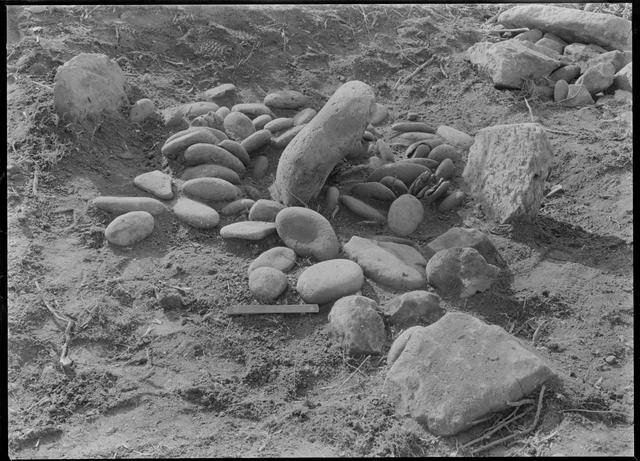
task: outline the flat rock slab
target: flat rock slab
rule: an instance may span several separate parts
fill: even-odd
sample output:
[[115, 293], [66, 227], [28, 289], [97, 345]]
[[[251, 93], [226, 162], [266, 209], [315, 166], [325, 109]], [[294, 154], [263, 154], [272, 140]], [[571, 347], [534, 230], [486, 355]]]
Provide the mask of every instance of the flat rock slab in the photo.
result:
[[526, 27], [532, 29], [539, 29], [545, 32], [551, 32], [569, 43], [576, 42], [597, 44], [609, 49], [630, 50], [632, 43], [632, 24], [629, 20], [609, 14], [588, 12], [576, 9], [547, 5], [537, 5], [533, 4], [516, 6], [499, 14], [498, 23], [508, 28], [519, 28]]
[[272, 234], [276, 231], [275, 223], [271, 222], [253, 221], [245, 221], [230, 224], [225, 226], [220, 229], [220, 234], [224, 239], [233, 238], [248, 240], [260, 240]]
[[104, 111], [115, 113], [120, 107], [128, 101], [124, 88], [125, 84], [124, 74], [116, 62], [109, 59], [105, 54], [81, 53], [58, 68], [54, 80], [54, 104], [56, 112], [61, 115], [67, 115], [73, 120], [82, 120], [91, 115], [98, 115]]
[[529, 44], [525, 41], [512, 39], [495, 43], [485, 42], [478, 42], [468, 49], [466, 53], [468, 58], [471, 63], [478, 66], [484, 71], [490, 75], [494, 84], [497, 88], [520, 89], [527, 80], [535, 80], [546, 76], [562, 65], [561, 61], [544, 54], [541, 50], [537, 50], [535, 45]]
[[425, 277], [424, 273], [417, 270], [404, 262], [393, 253], [377, 245], [374, 241], [356, 236], [353, 236], [343, 247], [344, 253], [351, 259], [361, 266], [366, 276], [374, 281], [395, 289], [417, 289], [425, 286]]
[[476, 135], [462, 176], [469, 188], [472, 196], [481, 204], [486, 215], [491, 219], [495, 219], [501, 223], [506, 223], [516, 219], [529, 220], [537, 216], [544, 194], [544, 182], [547, 177], [552, 157], [551, 147], [543, 127], [534, 123], [500, 125], [482, 129]]
[[553, 372], [542, 359], [522, 346], [518, 340], [496, 325], [488, 325], [475, 317], [462, 313], [457, 312], [446, 314], [438, 321], [426, 327], [413, 327], [398, 338], [391, 349], [389, 361], [392, 365], [388, 372], [387, 383], [396, 403], [398, 414], [408, 414], [422, 424], [426, 425], [432, 433], [444, 436], [453, 435], [472, 426], [473, 422], [495, 412], [508, 408], [508, 402], [520, 401], [553, 376]]
[[333, 259], [337, 257], [340, 249], [339, 242], [333, 228], [328, 220], [320, 214], [310, 209], [299, 207], [288, 207], [279, 211], [275, 218], [275, 224], [278, 234], [285, 244], [301, 256], [312, 256], [319, 260]]

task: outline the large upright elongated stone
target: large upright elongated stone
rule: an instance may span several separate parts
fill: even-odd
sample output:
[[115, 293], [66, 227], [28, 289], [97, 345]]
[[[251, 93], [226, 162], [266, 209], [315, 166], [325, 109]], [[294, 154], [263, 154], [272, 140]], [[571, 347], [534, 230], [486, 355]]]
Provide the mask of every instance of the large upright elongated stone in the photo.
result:
[[124, 74], [116, 62], [111, 60], [105, 54], [81, 53], [58, 68], [54, 80], [54, 103], [57, 114], [67, 115], [74, 120], [82, 120], [91, 115], [97, 115], [104, 111], [115, 113], [127, 100], [124, 88], [125, 83]]
[[525, 81], [539, 79], [547, 76], [562, 65], [562, 62], [543, 53], [540, 48], [525, 41], [512, 39], [495, 43], [485, 42], [478, 42], [468, 49], [466, 53], [470, 62], [489, 74], [496, 88], [520, 89]]
[[412, 327], [400, 336], [391, 347], [388, 358], [390, 366], [387, 376], [388, 392], [397, 405], [396, 410], [401, 414], [409, 414], [419, 422], [425, 424], [432, 433], [439, 435], [453, 435], [472, 426], [476, 421], [494, 412], [509, 408], [509, 403], [520, 400], [534, 391], [555, 374], [546, 362], [523, 346], [517, 339], [498, 326], [489, 325], [470, 315], [459, 312], [446, 313], [439, 321], [425, 327]]
[[302, 205], [317, 196], [334, 166], [347, 155], [360, 149], [364, 132], [373, 114], [375, 103], [374, 91], [366, 84], [359, 81], [350, 81], [341, 86], [333, 95], [316, 116], [303, 128], [287, 146], [280, 157], [275, 180], [269, 189], [273, 199], [287, 205]]
[[630, 50], [632, 41], [632, 24], [629, 20], [609, 14], [588, 12], [577, 9], [547, 5], [531, 4], [516, 6], [503, 12], [498, 18], [498, 22], [506, 27], [515, 28], [526, 27], [531, 29], [535, 28], [547, 32], [551, 32], [569, 43], [576, 42], [597, 44], [609, 49]]
[[498, 125], [480, 130], [475, 137], [475, 141], [470, 150], [467, 163], [462, 175], [474, 199], [481, 204], [486, 215], [490, 218], [503, 223], [518, 219], [531, 219], [537, 215], [544, 195], [544, 182], [547, 176], [552, 157], [551, 146], [541, 125], [533, 123]]

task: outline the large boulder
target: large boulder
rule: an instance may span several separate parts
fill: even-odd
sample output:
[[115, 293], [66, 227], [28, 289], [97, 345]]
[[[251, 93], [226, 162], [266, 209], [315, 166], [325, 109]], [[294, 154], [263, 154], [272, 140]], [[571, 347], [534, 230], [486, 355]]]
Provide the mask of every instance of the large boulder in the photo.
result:
[[353, 152], [359, 152], [362, 148], [362, 137], [375, 109], [375, 98], [373, 90], [365, 83], [358, 81], [350, 81], [341, 86], [312, 120], [295, 136], [282, 153], [277, 168], [275, 181], [269, 188], [272, 198], [286, 205], [298, 205], [305, 204], [318, 195], [328, 176], [337, 163]]
[[428, 262], [426, 268], [426, 273], [429, 284], [435, 287], [444, 298], [468, 298], [478, 292], [487, 290], [499, 275], [500, 269], [494, 265], [488, 264], [479, 252], [472, 248], [465, 248], [455, 247], [438, 251]]
[[391, 366], [387, 375], [387, 390], [394, 401], [398, 414], [408, 414], [435, 434], [443, 436], [453, 435], [470, 427], [479, 419], [509, 407], [509, 403], [523, 399], [554, 375], [549, 366], [538, 356], [524, 347], [518, 340], [496, 325], [489, 325], [470, 315], [458, 312], [446, 313], [439, 321], [425, 327], [412, 327], [401, 335], [389, 350], [388, 361]]
[[417, 289], [425, 286], [425, 277], [424, 273], [407, 264], [391, 252], [379, 246], [374, 242], [368, 239], [354, 236], [343, 247], [344, 253], [351, 259], [358, 263], [362, 268], [366, 276], [378, 283], [397, 289]]
[[552, 157], [551, 147], [543, 127], [535, 123], [516, 124], [492, 126], [481, 130], [476, 134], [474, 143], [470, 150], [467, 163], [462, 175], [472, 195], [482, 206], [485, 213], [491, 218], [503, 223], [518, 219], [529, 220], [536, 216], [544, 195], [544, 182], [547, 177]]
[[81, 121], [89, 116], [98, 115], [103, 111], [117, 113], [121, 106], [129, 101], [125, 93], [125, 83], [124, 74], [116, 62], [111, 60], [105, 54], [81, 53], [58, 68], [54, 80], [54, 104], [56, 112], [61, 116], [66, 115], [72, 120]]
[[547, 76], [563, 64], [560, 60], [547, 55], [537, 46], [526, 41], [511, 39], [495, 43], [485, 42], [478, 42], [467, 50], [467, 57], [471, 63], [478, 66], [490, 75], [496, 88], [521, 89], [525, 81], [540, 79]]
[[604, 62], [590, 67], [576, 80], [576, 85], [583, 85], [588, 90], [591, 95], [594, 95], [608, 88], [613, 83], [615, 75], [615, 69], [613, 64]]
[[331, 334], [336, 337], [342, 347], [350, 354], [381, 354], [386, 338], [384, 323], [377, 311], [378, 307], [375, 301], [363, 296], [354, 295], [338, 299], [334, 304], [328, 317]]
[[548, 5], [530, 4], [516, 6], [501, 13], [498, 18], [498, 23], [508, 28], [522, 28], [539, 29], [545, 32], [551, 32], [569, 43], [576, 42], [597, 44], [608, 49], [630, 50], [632, 42], [632, 24], [629, 20], [609, 14], [586, 12], [581, 10]]
[[615, 88], [627, 91], [632, 91], [632, 63], [630, 62], [619, 71], [615, 75], [614, 82]]

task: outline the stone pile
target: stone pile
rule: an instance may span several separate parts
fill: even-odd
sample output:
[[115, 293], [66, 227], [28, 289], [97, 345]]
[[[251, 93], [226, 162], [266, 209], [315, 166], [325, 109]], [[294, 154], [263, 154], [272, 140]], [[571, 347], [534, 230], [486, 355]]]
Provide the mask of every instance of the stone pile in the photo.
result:
[[589, 12], [576, 9], [547, 5], [520, 5], [503, 12], [498, 18], [498, 23], [505, 28], [528, 28], [529, 30], [507, 40], [495, 43], [479, 42], [467, 50], [467, 57], [471, 62], [490, 75], [496, 87], [504, 89], [529, 89], [541, 99], [552, 99], [556, 102], [568, 106], [580, 106], [594, 103], [599, 96], [616, 92], [630, 100], [632, 87], [631, 62], [631, 21], [610, 14]]

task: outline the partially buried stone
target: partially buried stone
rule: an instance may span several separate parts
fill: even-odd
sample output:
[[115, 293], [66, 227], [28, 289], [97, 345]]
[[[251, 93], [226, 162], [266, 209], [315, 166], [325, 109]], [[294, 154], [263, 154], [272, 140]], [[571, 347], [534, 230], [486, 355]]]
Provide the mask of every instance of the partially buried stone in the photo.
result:
[[421, 165], [405, 161], [399, 161], [397, 162], [383, 165], [373, 171], [366, 180], [371, 181], [379, 181], [386, 176], [391, 176], [398, 179], [408, 186], [422, 173], [428, 169], [426, 166]]
[[348, 296], [338, 299], [333, 306], [328, 317], [330, 330], [341, 346], [350, 354], [356, 355], [363, 354], [381, 354], [386, 338], [384, 323], [377, 311], [378, 307], [376, 302], [363, 296]]
[[250, 135], [241, 141], [241, 146], [250, 154], [265, 146], [270, 142], [272, 135], [270, 131], [266, 129], [262, 129]]
[[275, 232], [276, 228], [274, 222], [250, 221], [246, 221], [242, 222], [238, 222], [227, 225], [220, 229], [220, 234], [223, 238], [228, 239], [233, 238], [247, 240], [261, 240]]
[[217, 146], [220, 147], [228, 151], [237, 157], [246, 167], [250, 162], [250, 158], [247, 152], [241, 144], [235, 141], [229, 140], [222, 140]]
[[417, 324], [428, 325], [438, 320], [443, 316], [445, 312], [440, 305], [440, 298], [437, 294], [421, 290], [416, 290], [401, 294], [391, 299], [389, 302], [382, 306], [384, 315], [388, 316], [390, 322], [404, 328], [410, 327]]
[[429, 431], [437, 435], [448, 436], [467, 429], [493, 413], [509, 408], [509, 403], [523, 399], [554, 375], [547, 363], [524, 347], [517, 339], [496, 325], [489, 325], [470, 315], [459, 312], [450, 312], [434, 323], [425, 327], [413, 327], [405, 331], [392, 345], [388, 357], [389, 370], [387, 374], [385, 392], [396, 405], [396, 413], [408, 415], [426, 425]]
[[180, 197], [173, 207], [173, 211], [177, 218], [189, 225], [196, 228], [203, 229], [208, 229], [216, 227], [219, 222], [219, 216], [215, 209], [196, 201], [184, 197]]
[[454, 147], [450, 145], [445, 143], [438, 146], [431, 150], [427, 158], [434, 160], [438, 162], [442, 162], [446, 158], [450, 159], [454, 162], [460, 161], [461, 155], [459, 151]]
[[476, 229], [470, 228], [453, 227], [447, 231], [428, 243], [427, 247], [435, 253], [441, 250], [451, 248], [472, 248], [479, 252], [490, 264], [497, 265], [499, 260], [499, 254], [495, 246], [486, 234]]
[[165, 212], [167, 209], [163, 203], [155, 199], [147, 197], [129, 197], [107, 196], [101, 196], [92, 200], [93, 205], [102, 210], [110, 213], [119, 214], [135, 211], [144, 211], [154, 215], [159, 215]]
[[153, 101], [146, 98], [144, 98], [137, 101], [132, 107], [130, 111], [130, 119], [134, 122], [140, 122], [153, 115], [155, 111], [155, 105]]
[[366, 276], [374, 281], [395, 289], [418, 289], [424, 287], [425, 283], [425, 278], [424, 273], [405, 263], [391, 252], [379, 246], [374, 242], [368, 239], [362, 238], [354, 235], [343, 247], [344, 253], [351, 259], [358, 263], [362, 268]]
[[258, 199], [252, 207], [247, 218], [252, 221], [268, 221], [270, 222], [275, 221], [276, 216], [281, 210], [285, 208], [281, 203], [272, 200], [262, 199]]
[[291, 249], [287, 247], [274, 247], [260, 254], [249, 266], [248, 271], [249, 273], [260, 267], [271, 267], [279, 270], [285, 273], [292, 269], [295, 264], [296, 258], [295, 252]]
[[426, 267], [427, 281], [440, 292], [442, 296], [450, 298], [467, 298], [478, 292], [486, 291], [496, 279], [500, 271], [498, 267], [487, 263], [480, 253], [472, 248], [462, 248], [457, 247], [441, 250], [431, 257]]
[[632, 90], [632, 63], [631, 62], [618, 71], [615, 75], [614, 82], [615, 88], [631, 92]]
[[276, 299], [287, 287], [288, 283], [286, 275], [279, 270], [272, 267], [259, 267], [249, 273], [249, 280], [248, 282], [250, 291], [259, 301], [266, 302]]
[[295, 90], [280, 90], [266, 95], [264, 99], [264, 104], [269, 107], [281, 109], [296, 109], [306, 105], [310, 102], [309, 97]]
[[379, 103], [375, 103], [375, 107], [371, 117], [370, 122], [373, 125], [377, 125], [383, 122], [388, 116], [388, 111], [387, 107]]
[[236, 215], [242, 212], [248, 213], [251, 208], [255, 202], [254, 200], [245, 198], [241, 198], [234, 201], [230, 203], [225, 206], [220, 210], [220, 214], [224, 216], [229, 216]]
[[387, 242], [381, 241], [376, 243], [381, 247], [393, 254], [406, 264], [414, 268], [420, 272], [424, 272], [427, 262], [427, 261], [423, 255], [415, 248], [411, 246], [394, 242]]
[[301, 207], [288, 207], [279, 212], [275, 220], [275, 224], [279, 236], [288, 247], [293, 249], [299, 256], [312, 256], [320, 260], [324, 260], [336, 258], [339, 252], [339, 243], [336, 234], [328, 220], [320, 214], [312, 210]]
[[409, 235], [415, 231], [424, 218], [424, 208], [422, 203], [414, 196], [410, 194], [404, 194], [396, 199], [391, 205], [387, 216], [389, 228], [394, 234], [402, 236]]
[[296, 289], [304, 301], [309, 303], [326, 304], [344, 296], [353, 294], [360, 290], [364, 281], [364, 277], [363, 272], [360, 266], [354, 262], [347, 259], [331, 259], [313, 265], [304, 270], [298, 279]]
[[217, 86], [206, 91], [205, 91], [204, 95], [207, 100], [213, 101], [227, 96], [231, 93], [236, 93], [236, 86], [230, 83], [226, 83]]
[[272, 121], [272, 117], [271, 116], [267, 114], [262, 114], [264, 115], [259, 115], [259, 116], [252, 120], [252, 122], [256, 130], [260, 130], [264, 128]]
[[258, 116], [263, 114], [267, 114], [273, 116], [273, 112], [266, 105], [259, 103], [241, 103], [233, 106], [231, 109], [232, 112], [241, 112], [248, 115], [254, 116]]
[[141, 189], [150, 193], [161, 199], [166, 200], [172, 199], [174, 195], [172, 189], [172, 181], [170, 176], [158, 170], [149, 172], [138, 175], [134, 179], [134, 184]]
[[575, 65], [568, 65], [560, 68], [556, 70], [549, 75], [549, 79], [555, 82], [560, 80], [564, 80], [569, 83], [575, 80], [580, 74], [580, 68]]
[[119, 216], [110, 223], [105, 230], [105, 237], [110, 243], [120, 246], [130, 246], [144, 239], [150, 235], [154, 228], [154, 219], [152, 215], [144, 211], [132, 211]]

